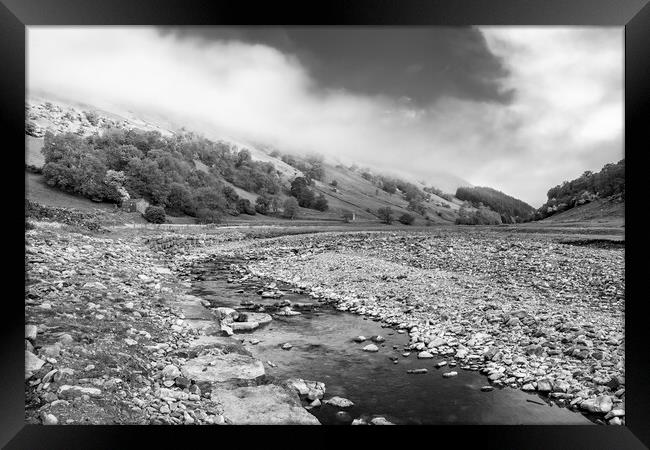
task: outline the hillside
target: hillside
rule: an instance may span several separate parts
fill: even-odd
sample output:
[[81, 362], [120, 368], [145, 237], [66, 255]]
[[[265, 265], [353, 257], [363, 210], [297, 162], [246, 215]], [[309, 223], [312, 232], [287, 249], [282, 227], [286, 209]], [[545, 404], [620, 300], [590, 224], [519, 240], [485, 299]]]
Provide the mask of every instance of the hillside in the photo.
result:
[[[101, 139], [92, 137], [110, 129], [133, 130], [137, 132], [157, 132], [164, 139], [176, 139], [187, 134], [187, 130], [149, 118], [145, 120], [127, 112], [104, 111], [85, 105], [66, 102], [41, 96], [29, 98], [26, 107], [26, 165], [32, 166], [32, 172], [27, 175], [27, 196], [32, 200], [57, 207], [70, 201], [78, 207], [99, 208], [114, 208], [114, 204], [92, 201], [77, 192], [63, 192], [47, 185], [39, 171], [46, 161], [42, 152], [46, 130], [58, 135], [69, 133], [94, 142]], [[438, 192], [435, 186], [426, 186], [422, 183], [413, 184], [419, 192], [417, 210], [405, 199], [410, 197], [398, 189], [390, 194], [362, 176], [363, 171], [355, 167], [345, 167], [332, 161], [322, 160], [320, 179], [313, 179], [311, 188], [317, 196], [322, 195], [327, 201], [328, 207], [325, 212], [309, 208], [299, 208], [297, 218], [309, 220], [342, 220], [342, 215], [346, 210], [355, 214], [355, 221], [378, 222], [377, 212], [379, 208], [391, 207], [396, 219], [403, 214], [410, 214], [416, 218], [415, 224], [435, 223], [446, 224], [453, 223], [457, 218], [460, 202], [451, 196], [445, 199], [430, 192]], [[244, 149], [251, 164], [258, 171], [268, 167], [273, 167], [272, 177], [277, 177], [280, 189], [274, 194], [280, 205], [290, 196], [289, 190], [292, 179], [306, 175], [304, 171], [285, 162], [278, 153], [262, 147], [250, 145], [236, 140], [216, 139], [212, 136], [208, 136], [209, 147], [220, 153], [231, 152], [235, 156]], [[191, 172], [201, 172], [209, 177], [215, 177], [220, 185], [232, 191], [235, 198], [228, 211], [233, 211], [233, 205], [241, 199], [254, 206], [260, 194], [249, 186], [250, 178], [243, 174], [224, 175], [216, 165], [218, 159], [203, 153], [189, 159]], [[243, 220], [264, 221], [267, 216], [239, 214], [235, 210], [236, 222]], [[180, 213], [171, 218], [172, 222], [185, 222], [194, 220]], [[307, 156], [294, 156], [294, 161], [305, 161]], [[425, 193], [425, 187], [434, 190]], [[224, 221], [232, 220], [225, 216]]]
[[[547, 194], [548, 201], [538, 209], [535, 215], [535, 219], [543, 219], [557, 215], [599, 200], [612, 198], [619, 199], [624, 203], [625, 193], [625, 161], [624, 159], [615, 164], [611, 163], [607, 164], [597, 174], [587, 170], [579, 177], [556, 186], [550, 189]], [[595, 212], [600, 210], [597, 206], [593, 208], [587, 208], [588, 214], [594, 214], [599, 217], [608, 213], [609, 209], [605, 208], [600, 214]], [[562, 216], [565, 217], [581, 217], [584, 213], [579, 213]]]
[[621, 197], [614, 196], [603, 199], [597, 199], [593, 201], [550, 216], [538, 222], [541, 224], [558, 224], [587, 225], [592, 224], [597, 226], [624, 227], [625, 203]]

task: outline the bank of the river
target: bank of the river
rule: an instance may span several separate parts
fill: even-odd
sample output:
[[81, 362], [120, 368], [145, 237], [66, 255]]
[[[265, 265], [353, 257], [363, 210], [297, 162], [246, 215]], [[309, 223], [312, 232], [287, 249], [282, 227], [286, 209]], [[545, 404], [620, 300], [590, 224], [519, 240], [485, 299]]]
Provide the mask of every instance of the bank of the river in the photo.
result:
[[103, 235], [65, 226], [38, 224], [26, 232], [25, 369], [26, 422], [48, 424], [170, 424], [281, 423], [318, 424], [317, 420], [302, 407], [298, 395], [289, 387], [272, 383], [267, 379], [263, 363], [255, 358], [235, 339], [223, 336], [213, 312], [199, 298], [189, 295], [190, 279], [180, 279], [175, 262], [152, 251], [138, 234]]

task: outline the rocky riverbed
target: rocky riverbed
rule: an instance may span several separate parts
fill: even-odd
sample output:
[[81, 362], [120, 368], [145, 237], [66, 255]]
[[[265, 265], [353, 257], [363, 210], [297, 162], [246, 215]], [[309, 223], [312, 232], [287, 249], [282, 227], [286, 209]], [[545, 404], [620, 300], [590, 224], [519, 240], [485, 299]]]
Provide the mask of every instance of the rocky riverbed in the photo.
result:
[[[473, 370], [486, 374], [486, 385], [516, 387], [546, 395], [561, 405], [592, 414], [599, 423], [623, 424], [625, 420], [623, 250], [566, 245], [533, 237], [492, 233], [434, 232], [427, 233], [387, 232], [325, 233], [260, 239], [257, 235], [236, 230], [216, 230], [207, 235], [182, 236], [178, 233], [99, 235], [38, 226], [26, 232], [26, 418], [29, 423], [135, 423], [208, 424], [235, 423], [318, 423], [305, 407], [325, 399], [317, 381], [268, 379], [264, 367], [237, 338], [249, 324], [264, 322], [264, 314], [239, 318], [189, 294], [192, 270], [207, 261], [236, 256], [242, 263], [232, 268], [233, 281], [256, 277], [287, 283], [339, 309], [365, 315], [409, 336], [408, 346], [414, 357], [443, 356], [451, 368], [444, 373]], [[274, 283], [266, 283], [259, 297], [280, 300], [283, 294]], [[300, 308], [290, 307], [276, 312], [287, 315]]]
[[[311, 296], [334, 303], [338, 309], [368, 316], [408, 333], [410, 350], [423, 359], [441, 355], [462, 370], [481, 371], [490, 385], [514, 387], [541, 394], [557, 404], [585, 413], [598, 423], [625, 424], [624, 330], [624, 253], [621, 247], [605, 248], [564, 244], [533, 235], [506, 235], [497, 232], [471, 233], [441, 231], [428, 233], [385, 232], [327, 233], [251, 241], [232, 242], [213, 249], [215, 255], [234, 255], [251, 261], [237, 268], [239, 279], [255, 276], [281, 281], [305, 289]], [[205, 252], [190, 253], [185, 258], [205, 259]], [[282, 295], [270, 289], [263, 296]]]

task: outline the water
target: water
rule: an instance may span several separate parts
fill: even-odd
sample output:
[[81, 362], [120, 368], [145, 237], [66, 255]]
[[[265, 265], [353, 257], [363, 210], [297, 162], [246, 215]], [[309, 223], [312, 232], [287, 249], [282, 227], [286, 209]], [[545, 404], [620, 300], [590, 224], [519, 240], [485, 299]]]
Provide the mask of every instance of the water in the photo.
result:
[[[290, 293], [281, 299], [318, 305], [314, 310], [300, 309], [302, 315], [286, 317], [275, 316], [273, 321], [249, 333], [237, 333], [236, 337], [246, 337], [246, 346], [255, 357], [263, 361], [268, 374], [279, 379], [294, 377], [324, 382], [326, 386], [325, 398], [337, 395], [353, 401], [355, 406], [344, 409], [353, 417], [381, 415], [396, 424], [593, 424], [584, 415], [545, 402], [540, 396], [509, 388], [496, 388], [490, 392], [481, 392], [480, 387], [490, 384], [486, 377], [477, 372], [447, 366], [437, 369], [434, 365], [445, 358], [417, 359], [417, 352], [412, 352], [407, 358], [402, 356], [408, 337], [365, 317], [335, 310], [303, 295]], [[242, 310], [240, 304], [244, 299], [270, 306], [279, 300], [261, 299], [253, 285], [230, 284], [225, 281], [226, 275], [219, 276], [219, 269], [214, 267], [211, 276], [217, 279], [196, 282], [193, 294], [210, 300], [213, 306], [226, 306]], [[323, 405], [310, 411], [324, 424], [340, 423], [334, 416], [339, 409], [330, 405]], [[352, 339], [360, 334], [366, 337], [381, 335], [387, 340], [377, 345], [380, 351], [376, 353], [363, 352], [362, 348], [372, 342], [355, 343]], [[428, 368], [427, 374], [407, 374], [407, 369]], [[457, 371], [459, 376], [443, 379], [442, 372]], [[289, 351], [280, 348], [286, 341], [294, 345]], [[257, 345], [250, 344], [250, 339], [260, 339]], [[398, 357], [397, 365], [389, 357]], [[274, 363], [278, 367], [270, 367], [266, 361]], [[272, 313], [275, 308], [268, 308], [265, 312]], [[236, 293], [243, 288], [245, 293]]]

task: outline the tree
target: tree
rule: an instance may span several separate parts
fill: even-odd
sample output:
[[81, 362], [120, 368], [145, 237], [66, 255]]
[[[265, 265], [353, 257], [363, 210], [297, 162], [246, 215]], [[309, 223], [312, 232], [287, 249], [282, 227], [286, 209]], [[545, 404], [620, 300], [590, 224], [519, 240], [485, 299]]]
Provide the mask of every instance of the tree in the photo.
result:
[[337, 187], [338, 183], [337, 180], [332, 180], [330, 183], [331, 186], [333, 187]]
[[249, 215], [255, 215], [256, 213], [255, 209], [252, 205], [248, 199], [240, 198], [237, 202], [237, 209], [239, 213], [243, 213]]
[[216, 211], [205, 208], [202, 208], [197, 211], [196, 217], [199, 224], [204, 224], [221, 223], [221, 215]]
[[405, 213], [401, 215], [398, 220], [403, 224], [408, 225], [412, 225], [415, 219], [415, 217], [407, 213]]
[[144, 217], [148, 222], [153, 223], [160, 224], [165, 222], [166, 218], [164, 208], [157, 206], [148, 206], [145, 211]]
[[256, 202], [255, 209], [258, 213], [266, 215], [269, 211], [271, 207], [271, 198], [267, 196], [263, 195], [261, 195], [257, 197]]
[[314, 202], [313, 207], [315, 209], [322, 212], [327, 210], [328, 208], [328, 204], [327, 200], [323, 194], [320, 194], [316, 199]]
[[283, 205], [283, 217], [291, 219], [297, 217], [298, 209], [299, 205], [296, 199], [292, 197], [288, 197], [285, 201]]
[[167, 206], [171, 212], [182, 213], [194, 216], [196, 208], [190, 190], [184, 184], [178, 183], [172, 183], [170, 189], [170, 193], [167, 199]]
[[384, 208], [380, 208], [377, 210], [377, 214], [382, 222], [387, 224], [391, 224], [393, 220], [393, 212], [391, 208], [390, 207], [386, 207]]

